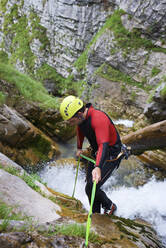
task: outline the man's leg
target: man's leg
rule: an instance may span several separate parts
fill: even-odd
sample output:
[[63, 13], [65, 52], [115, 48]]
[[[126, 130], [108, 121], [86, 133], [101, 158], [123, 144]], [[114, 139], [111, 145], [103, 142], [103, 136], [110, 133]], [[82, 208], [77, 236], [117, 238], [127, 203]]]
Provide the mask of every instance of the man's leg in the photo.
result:
[[[101, 180], [96, 186], [96, 191], [95, 198], [92, 211], [93, 211], [94, 214], [95, 212], [100, 213], [101, 209], [101, 204], [104, 209], [110, 209], [112, 205], [112, 201], [107, 197], [106, 193], [102, 190], [100, 188], [107, 180], [111, 175], [115, 168], [119, 166], [121, 159], [119, 159], [112, 162], [106, 162], [101, 170]], [[92, 176], [92, 171], [94, 168], [94, 166], [91, 162], [88, 167], [87, 178], [87, 183], [85, 189], [87, 195], [90, 203], [91, 200], [91, 194], [93, 185]]]
[[114, 171], [118, 164], [118, 162], [116, 161], [112, 162], [105, 162], [105, 164], [104, 164], [102, 169], [101, 170], [101, 179], [97, 185], [98, 189], [99, 187], [98, 194], [98, 199], [101, 203], [102, 204], [102, 208], [109, 209], [111, 208], [112, 203], [111, 199], [109, 199], [105, 192], [102, 190], [100, 188], [108, 179], [111, 175], [113, 171]]
[[[85, 187], [85, 191], [88, 197], [89, 201], [90, 204], [91, 202], [91, 194], [93, 185], [92, 178], [92, 171], [94, 168], [94, 164], [90, 162], [89, 161], [88, 167], [86, 179], [87, 182]], [[98, 201], [97, 194], [97, 186], [96, 188], [95, 198], [94, 201], [92, 211], [94, 213], [100, 213], [101, 209], [101, 203], [102, 202]]]

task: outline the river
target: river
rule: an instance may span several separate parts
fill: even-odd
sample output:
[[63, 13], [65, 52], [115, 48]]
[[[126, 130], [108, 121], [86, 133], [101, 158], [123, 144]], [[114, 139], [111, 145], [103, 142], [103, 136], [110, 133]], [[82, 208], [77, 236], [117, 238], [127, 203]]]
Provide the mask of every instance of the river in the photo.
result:
[[[131, 156], [128, 160], [123, 160], [118, 170], [116, 170], [103, 187], [103, 188], [113, 202], [115, 202], [118, 208], [116, 214], [118, 216], [126, 218], [135, 219], [139, 218], [151, 223], [161, 238], [163, 243], [163, 248], [166, 247], [166, 200], [165, 196], [166, 188], [166, 179], [160, 180], [153, 175], [146, 172], [147, 175], [145, 177], [145, 169], [142, 163], [135, 157]], [[56, 191], [72, 196], [74, 185], [76, 170], [72, 164], [66, 162], [66, 164], [55, 166], [47, 164], [40, 172], [40, 176], [44, 182], [46, 182], [48, 186]], [[84, 190], [85, 186], [85, 173], [83, 169], [79, 169], [75, 193], [74, 197], [80, 200], [87, 211], [89, 210], [89, 204]], [[75, 147], [75, 139], [74, 139], [64, 146], [63, 144], [60, 145], [62, 150], [62, 157], [70, 157], [74, 155]]]

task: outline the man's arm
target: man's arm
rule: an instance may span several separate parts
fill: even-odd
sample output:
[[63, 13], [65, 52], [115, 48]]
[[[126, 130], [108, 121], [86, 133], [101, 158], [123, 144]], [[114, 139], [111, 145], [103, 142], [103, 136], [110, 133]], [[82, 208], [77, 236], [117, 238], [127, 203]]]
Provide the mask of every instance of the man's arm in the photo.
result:
[[77, 149], [76, 156], [79, 157], [82, 152], [82, 147], [84, 139], [84, 136], [79, 127], [78, 125], [77, 127]]

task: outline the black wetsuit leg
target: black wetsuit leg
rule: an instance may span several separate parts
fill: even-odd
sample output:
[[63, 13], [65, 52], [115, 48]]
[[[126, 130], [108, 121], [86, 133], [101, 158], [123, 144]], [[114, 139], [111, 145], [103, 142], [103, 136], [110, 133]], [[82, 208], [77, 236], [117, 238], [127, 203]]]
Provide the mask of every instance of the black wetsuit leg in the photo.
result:
[[[119, 166], [121, 159], [118, 159], [118, 160], [111, 162], [105, 162], [101, 170], [101, 180], [96, 186], [96, 192], [93, 207], [92, 211], [93, 211], [94, 214], [95, 212], [100, 213], [101, 211], [101, 205], [103, 208], [110, 209], [111, 205], [112, 205], [112, 201], [109, 199], [104, 191], [100, 189], [101, 187], [107, 180], [111, 175], [115, 168]], [[92, 178], [92, 171], [94, 168], [94, 164], [90, 163], [89, 164], [87, 174], [87, 184], [86, 182], [85, 190], [89, 200], [89, 203], [91, 200], [91, 194], [93, 185]]]

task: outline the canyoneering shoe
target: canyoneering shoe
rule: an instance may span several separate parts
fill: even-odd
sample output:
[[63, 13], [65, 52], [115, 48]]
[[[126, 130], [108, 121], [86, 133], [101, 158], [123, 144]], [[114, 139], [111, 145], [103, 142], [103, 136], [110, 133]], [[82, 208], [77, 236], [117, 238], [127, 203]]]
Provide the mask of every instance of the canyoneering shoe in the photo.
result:
[[114, 213], [117, 209], [116, 203], [115, 205], [113, 202], [110, 209], [106, 209], [105, 207], [104, 212], [104, 214], [111, 215], [115, 214]]

